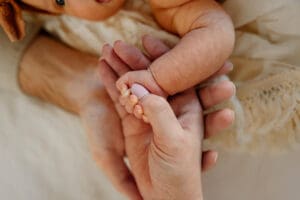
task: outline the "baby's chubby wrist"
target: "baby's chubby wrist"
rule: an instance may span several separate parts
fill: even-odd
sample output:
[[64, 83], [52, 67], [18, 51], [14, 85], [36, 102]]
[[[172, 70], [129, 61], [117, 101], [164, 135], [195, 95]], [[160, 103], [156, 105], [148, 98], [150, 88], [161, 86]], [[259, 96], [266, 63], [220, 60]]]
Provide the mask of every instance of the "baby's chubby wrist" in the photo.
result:
[[[120, 104], [124, 107], [127, 112], [131, 114], [134, 114], [136, 118], [141, 119], [146, 123], [148, 123], [149, 122], [146, 115], [145, 115], [142, 107], [139, 103], [139, 101], [143, 95], [142, 93], [151, 93], [162, 97], [165, 98], [168, 96], [167, 93], [162, 90], [156, 82], [152, 75], [152, 74], [149, 70], [145, 69], [145, 70], [132, 71], [128, 72], [122, 76], [121, 77], [116, 83], [116, 87], [117, 87], [121, 95], [119, 99]], [[137, 85], [141, 86], [137, 88], [144, 88], [144, 89], [141, 94], [139, 94], [135, 95], [133, 91], [136, 85]]]
[[128, 96], [129, 87], [130, 89], [133, 84], [139, 84], [145, 87], [150, 93], [158, 95], [163, 97], [167, 97], [168, 93], [163, 90], [156, 81], [150, 69], [146, 69], [148, 70], [143, 70], [127, 72], [125, 75], [121, 76], [119, 80], [115, 83], [118, 89], [121, 93], [122, 95], [127, 94]]
[[156, 80], [155, 77], [155, 76], [152, 72], [151, 68], [149, 67], [147, 70], [147, 72], [151, 78], [149, 78], [149, 83], [150, 81], [153, 89], [153, 92], [150, 87], [150, 89], [149, 89], [151, 93], [164, 97], [170, 96], [169, 95], [169, 93], [164, 90], [159, 84]]

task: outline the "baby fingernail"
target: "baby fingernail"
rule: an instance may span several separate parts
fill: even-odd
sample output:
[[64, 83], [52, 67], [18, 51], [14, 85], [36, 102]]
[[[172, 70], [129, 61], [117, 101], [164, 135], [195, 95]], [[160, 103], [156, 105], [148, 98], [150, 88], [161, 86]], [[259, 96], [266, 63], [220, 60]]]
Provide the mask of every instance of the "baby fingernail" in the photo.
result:
[[135, 108], [137, 114], [142, 115], [143, 114], [143, 110], [141, 106], [140, 105], [136, 105]]
[[123, 93], [127, 91], [128, 89], [127, 85], [123, 84], [122, 84], [120, 88], [121, 93]]
[[138, 101], [138, 99], [136, 95], [131, 95], [130, 97], [130, 101], [134, 104], [136, 104]]
[[140, 99], [149, 94], [150, 94], [148, 90], [144, 87], [142, 85], [138, 84], [136, 84], [136, 83], [132, 85], [130, 90], [131, 90], [132, 93], [138, 97], [138, 99]]
[[145, 123], [149, 123], [149, 120], [148, 119], [144, 114], [142, 118]]
[[125, 90], [127, 91], [121, 92], [121, 93], [123, 97], [128, 97], [130, 94], [130, 90]]

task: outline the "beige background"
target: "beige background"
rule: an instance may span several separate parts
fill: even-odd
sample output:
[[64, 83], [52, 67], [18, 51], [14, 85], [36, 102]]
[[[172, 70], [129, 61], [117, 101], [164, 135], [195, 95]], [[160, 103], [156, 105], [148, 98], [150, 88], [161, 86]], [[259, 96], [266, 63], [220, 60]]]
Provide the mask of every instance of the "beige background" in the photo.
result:
[[299, 181], [300, 175], [299, 171], [300, 167], [300, 162], [299, 151], [291, 152], [285, 155], [270, 156], [266, 155], [254, 156], [226, 154], [227, 153], [221, 153], [219, 162], [215, 169], [204, 175], [204, 188], [206, 200], [284, 200], [296, 200], [300, 198]]

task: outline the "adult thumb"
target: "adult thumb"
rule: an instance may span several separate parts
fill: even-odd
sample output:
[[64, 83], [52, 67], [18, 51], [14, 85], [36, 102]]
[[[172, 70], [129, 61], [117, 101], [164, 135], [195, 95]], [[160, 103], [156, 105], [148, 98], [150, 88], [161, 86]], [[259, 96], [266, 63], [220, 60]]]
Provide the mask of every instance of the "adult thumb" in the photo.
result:
[[[182, 129], [169, 103], [163, 97], [151, 94], [142, 86], [138, 84], [133, 84], [131, 89], [132, 93], [136, 95], [139, 99], [144, 111], [145, 116], [147, 117], [152, 127], [154, 133], [154, 137], [160, 139], [160, 142], [168, 142], [172, 141], [181, 133]], [[166, 143], [163, 145], [167, 145]]]

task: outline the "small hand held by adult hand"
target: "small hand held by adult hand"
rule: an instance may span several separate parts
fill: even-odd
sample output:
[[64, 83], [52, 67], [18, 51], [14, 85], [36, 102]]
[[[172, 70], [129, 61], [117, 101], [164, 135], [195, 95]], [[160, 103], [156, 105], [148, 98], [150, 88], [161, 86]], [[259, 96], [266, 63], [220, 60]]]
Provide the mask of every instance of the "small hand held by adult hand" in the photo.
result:
[[[147, 36], [143, 41], [144, 47], [151, 58], [148, 58], [139, 50], [132, 46], [117, 42], [112, 49], [109, 45], [105, 45], [103, 51], [103, 56], [99, 62], [99, 70], [101, 79], [106, 89], [114, 104], [121, 121], [122, 128], [127, 156], [131, 162], [131, 169], [126, 168], [121, 157], [117, 156], [111, 157], [112, 162], [102, 162], [99, 166], [106, 166], [105, 170], [113, 184], [117, 189], [131, 199], [169, 199], [162, 195], [167, 195], [167, 191], [172, 191], [162, 184], [168, 182], [167, 178], [172, 178], [171, 183], [175, 184], [175, 180], [180, 182], [184, 180], [189, 181], [185, 183], [186, 188], [180, 191], [185, 191], [192, 190], [193, 187], [188, 186], [193, 183], [196, 187], [196, 182], [200, 180], [200, 174], [201, 170], [206, 171], [216, 164], [217, 156], [217, 152], [211, 150], [202, 152], [200, 144], [202, 138], [198, 135], [189, 136], [181, 141], [179, 137], [189, 132], [188, 120], [185, 116], [185, 109], [192, 110], [195, 115], [202, 117], [202, 110], [198, 109], [199, 103], [195, 96], [194, 91], [190, 91], [179, 96], [172, 97], [170, 102], [175, 112], [176, 116], [182, 116], [177, 119], [177, 128], [182, 132], [176, 132], [179, 140], [174, 140], [171, 146], [176, 147], [175, 144], [179, 143], [178, 150], [181, 152], [180, 145], [190, 145], [189, 141], [195, 142], [192, 145], [198, 145], [193, 152], [179, 153], [174, 161], [179, 163], [178, 168], [183, 169], [185, 165], [193, 175], [192, 176], [183, 172], [187, 177], [191, 176], [192, 180], [178, 178], [177, 172], [167, 176], [173, 170], [165, 170], [167, 174], [162, 174], [154, 168], [147, 168], [153, 165], [152, 159], [160, 155], [152, 156], [148, 164], [148, 145], [161, 141], [156, 139], [151, 143], [151, 138], [161, 138], [158, 134], [154, 134], [157, 128], [153, 132], [151, 126], [131, 115], [120, 105], [119, 98], [120, 94], [115, 85], [118, 78], [128, 71], [148, 68], [150, 62], [169, 50], [160, 40]], [[198, 93], [204, 109], [208, 109], [220, 103], [225, 101], [234, 94], [234, 87], [231, 82], [226, 81], [203, 87]], [[194, 124], [202, 127], [202, 121], [205, 123], [204, 137], [209, 137], [225, 129], [232, 123], [233, 119], [232, 111], [226, 109], [207, 114], [204, 120], [200, 119]], [[216, 75], [226, 74], [231, 68], [230, 63], [225, 63], [224, 65]], [[194, 162], [198, 161], [198, 169], [193, 165], [184, 161], [191, 155], [193, 155]], [[149, 97], [155, 97], [162, 101], [161, 97], [154, 96], [150, 95]], [[197, 193], [189, 192], [189, 195], [197, 195]], [[174, 193], [168, 195], [180, 196]], [[196, 105], [197, 109], [190, 109]], [[195, 156], [199, 151], [200, 156]], [[161, 165], [156, 168], [158, 169], [164, 165]], [[145, 107], [152, 108], [146, 104]], [[167, 140], [170, 137], [163, 137]], [[202, 156], [202, 166], [200, 165]], [[164, 176], [165, 181], [161, 180]], [[142, 99], [143, 102], [148, 99]], [[107, 136], [113, 136], [112, 133]], [[162, 112], [160, 116], [164, 116]], [[192, 165], [195, 169], [191, 169]], [[161, 192], [165, 194], [157, 194]], [[165, 107], [170, 109], [170, 106]], [[160, 148], [161, 151], [165, 148]], [[197, 189], [202, 188], [197, 186]], [[185, 195], [185, 198], [190, 196]], [[155, 171], [160, 173], [153, 173]], [[154, 184], [160, 184], [159, 186]], [[165, 190], [159, 190], [160, 188]], [[199, 111], [199, 113], [194, 112]]]
[[144, 108], [151, 125], [147, 131], [137, 132], [133, 135], [125, 132], [126, 149], [131, 168], [139, 189], [144, 199], [202, 199], [201, 180], [201, 143], [204, 131], [203, 126], [202, 110], [194, 90], [190, 90], [174, 97], [170, 100], [170, 104], [163, 98], [152, 94], [148, 94], [142, 97], [140, 101]]

